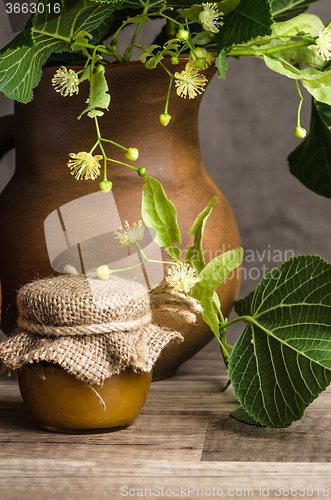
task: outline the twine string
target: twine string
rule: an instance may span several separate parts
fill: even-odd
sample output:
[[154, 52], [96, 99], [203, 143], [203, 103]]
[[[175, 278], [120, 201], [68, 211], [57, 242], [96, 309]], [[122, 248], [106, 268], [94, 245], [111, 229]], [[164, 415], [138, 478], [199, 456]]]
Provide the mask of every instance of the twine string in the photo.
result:
[[139, 329], [144, 327], [151, 323], [152, 319], [152, 312], [150, 311], [143, 316], [133, 320], [107, 322], [103, 323], [96, 323], [77, 325], [49, 325], [25, 319], [20, 316], [18, 319], [18, 327], [23, 331], [43, 336], [64, 336], [89, 335], [93, 334], [96, 335], [114, 332], [125, 332]]

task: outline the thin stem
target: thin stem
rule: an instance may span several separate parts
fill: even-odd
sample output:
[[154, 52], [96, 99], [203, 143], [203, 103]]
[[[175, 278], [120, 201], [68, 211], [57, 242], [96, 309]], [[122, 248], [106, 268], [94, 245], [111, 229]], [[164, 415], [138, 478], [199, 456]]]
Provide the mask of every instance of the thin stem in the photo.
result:
[[[129, 165], [123, 162], [109, 158], [107, 156], [107, 160], [114, 163], [120, 164], [129, 168], [136, 171], [136, 172], [140, 169], [137, 167], [135, 167], [131, 165]], [[101, 145], [100, 146], [101, 148]]]
[[[162, 264], [167, 263], [172, 264], [172, 262], [163, 261], [153, 260], [148, 259], [141, 250], [139, 246], [138, 244], [138, 246], [143, 257], [143, 261], [133, 266], [125, 268], [113, 270], [109, 269], [111, 274], [115, 273], [120, 272], [131, 270], [143, 265], [144, 264], [149, 262], [150, 263], [157, 263]], [[135, 245], [137, 246], [136, 242]]]
[[59, 35], [54, 33], [50, 33], [43, 30], [39, 30], [33, 29], [33, 32], [36, 33], [48, 36], [55, 39], [63, 41], [69, 44], [73, 44], [74, 43], [78, 46], [84, 48], [88, 48], [92, 50], [97, 50], [108, 55], [116, 57], [116, 59], [120, 62], [122, 62], [122, 59], [117, 53], [118, 57], [112, 52], [114, 51], [110, 52], [104, 45], [98, 45], [96, 46], [85, 42], [77, 41], [71, 39], [66, 37], [63, 37]]
[[[135, 32], [131, 41], [131, 43], [126, 50], [123, 56], [123, 59], [125, 62], [130, 61], [131, 56], [133, 48], [141, 28], [143, 23], [141, 22], [139, 22], [136, 28]], [[148, 2], [147, 2], [144, 8], [142, 13], [143, 15], [148, 13], [149, 7]]]
[[103, 181], [107, 181], [107, 159], [106, 154], [103, 147], [102, 142], [101, 133], [100, 135], [100, 130], [97, 117], [95, 117], [95, 123], [97, 135], [98, 139], [97, 142], [93, 148], [94, 150], [95, 148], [98, 144], [100, 148], [103, 156], [104, 162], [104, 168], [103, 177]]
[[125, 268], [113, 270], [110, 269], [110, 273], [112, 274], [114, 273], [121, 272], [134, 269], [138, 267], [143, 265], [144, 262], [140, 262], [142, 263], [139, 263], [133, 266]]
[[103, 155], [104, 161], [104, 170], [103, 181], [106, 181], [107, 179], [107, 158], [103, 147], [101, 142], [99, 142], [99, 145]]
[[102, 141], [110, 143], [125, 151], [129, 151], [127, 150], [129, 149], [111, 140], [107, 139], [101, 138]]
[[162, 62], [160, 61], [159, 63], [160, 65], [167, 73], [171, 78], [174, 78], [174, 76]]
[[170, 79], [169, 87], [168, 90], [166, 100], [165, 108], [164, 113], [167, 114], [168, 114], [168, 107], [170, 98], [170, 94], [173, 81], [174, 77], [173, 75]]
[[226, 349], [226, 347], [221, 340], [221, 338], [218, 338], [217, 336], [217, 338], [219, 342], [223, 358], [224, 362], [226, 366], [227, 367], [228, 367], [229, 359], [229, 355]]
[[252, 317], [250, 316], [241, 316], [236, 318], [235, 319], [228, 322], [225, 322], [220, 325], [220, 328], [226, 328], [238, 322], [243, 321], [246, 323], [252, 322], [250, 323], [256, 323]]
[[303, 47], [311, 43], [311, 39], [299, 42], [291, 43], [280, 46], [264, 49], [260, 48], [256, 50], [240, 48], [237, 49], [235, 48], [227, 52], [227, 56], [254, 56], [257, 54], [255, 53], [268, 55], [268, 54], [285, 50], [290, 49], [296, 48]]
[[303, 97], [301, 93], [299, 85], [298, 80], [295, 80], [296, 85], [300, 99], [300, 101], [297, 114], [297, 127], [300, 127], [300, 118], [301, 110], [304, 98]]
[[174, 23], [178, 25], [178, 26], [182, 26], [182, 23], [181, 23], [174, 19], [162, 13], [156, 13], [153, 15], [159, 15], [159, 16], [164, 18], [168, 20], [172, 23]]
[[231, 380], [229, 379], [227, 383], [220, 392], [222, 393], [226, 391], [231, 384]]
[[98, 140], [100, 142], [102, 140], [100, 132], [100, 130], [97, 117], [95, 117], [95, 122], [97, 134]]
[[93, 152], [99, 144], [100, 140], [99, 142], [99, 138], [91, 149], [90, 152], [91, 155]]
[[301, 73], [299, 69], [298, 69], [286, 60], [281, 57], [277, 55], [275, 55], [274, 58], [282, 63], [283, 65], [288, 67], [290, 71], [294, 72], [293, 73], [301, 76]]
[[141, 248], [137, 241], [134, 243], [137, 248], [141, 254], [143, 258], [147, 263], [148, 259], [147, 257]]

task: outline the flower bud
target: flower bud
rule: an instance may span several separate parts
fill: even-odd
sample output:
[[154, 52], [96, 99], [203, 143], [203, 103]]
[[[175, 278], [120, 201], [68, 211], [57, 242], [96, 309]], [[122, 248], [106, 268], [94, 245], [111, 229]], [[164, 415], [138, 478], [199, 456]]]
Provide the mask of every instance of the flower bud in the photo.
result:
[[176, 39], [177, 38], [182, 42], [183, 42], [189, 39], [189, 31], [182, 28], [181, 28], [177, 31], [176, 35]]
[[111, 41], [111, 45], [113, 46], [117, 45], [118, 41], [118, 38], [113, 38]]
[[167, 126], [171, 119], [171, 115], [167, 114], [169, 113], [163, 113], [165, 114], [160, 114], [159, 117], [160, 124], [164, 126]]
[[189, 62], [193, 65], [199, 69], [207, 69], [208, 67], [211, 63], [213, 59], [213, 55], [206, 50], [205, 48], [201, 47], [196, 47], [195, 50], [195, 54], [191, 51], [190, 50], [189, 58]]
[[194, 61], [194, 65], [198, 68], [200, 69], [204, 69], [206, 65], [206, 59], [204, 57], [200, 57], [198, 58]]
[[144, 177], [146, 175], [147, 171], [145, 167], [141, 167], [137, 172], [140, 177]]
[[301, 139], [305, 138], [306, 136], [306, 130], [300, 126], [297, 126], [293, 133], [295, 136]]
[[127, 159], [127, 160], [131, 161], [135, 161], [137, 160], [139, 156], [139, 152], [137, 148], [128, 148], [128, 149], [125, 155]]
[[112, 188], [112, 182], [107, 180], [108, 181], [103, 181], [99, 182], [98, 186], [100, 190], [106, 193], [108, 193]]
[[177, 65], [179, 62], [179, 58], [176, 56], [172, 56], [171, 58], [171, 62], [173, 65]]
[[103, 266], [99, 266], [96, 270], [97, 277], [101, 280], [106, 281], [109, 279], [111, 272], [108, 266], [106, 265], [101, 265]]

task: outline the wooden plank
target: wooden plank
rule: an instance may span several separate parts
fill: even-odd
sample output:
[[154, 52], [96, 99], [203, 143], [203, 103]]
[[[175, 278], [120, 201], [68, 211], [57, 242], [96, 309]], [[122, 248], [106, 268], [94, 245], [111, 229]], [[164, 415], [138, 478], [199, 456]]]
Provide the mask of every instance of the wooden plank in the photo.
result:
[[[231, 389], [219, 393], [227, 380], [226, 372], [220, 358], [218, 345], [214, 341], [199, 354], [180, 368], [176, 376], [166, 380], [153, 383], [144, 409], [134, 424], [127, 429], [113, 433], [85, 435], [56, 434], [39, 429], [29, 416], [23, 404], [15, 378], [0, 377], [0, 500], [62, 500], [121, 499], [127, 496], [131, 498], [145, 497], [188, 498], [217, 497], [217, 491], [229, 496], [237, 490], [238, 496], [263, 497], [268, 492], [271, 498], [279, 498], [277, 487], [302, 487], [306, 490], [293, 490], [302, 498], [327, 498], [322, 489], [326, 485], [331, 496], [331, 465], [329, 459], [330, 426], [331, 390], [322, 393], [307, 411], [304, 419], [287, 429], [271, 430], [248, 426], [232, 419], [229, 414], [238, 405]], [[273, 461], [261, 462], [264, 458]]]
[[[198, 414], [175, 414], [171, 412], [163, 413], [154, 412], [150, 414], [141, 415], [132, 426], [124, 430], [116, 432], [101, 434], [79, 435], [63, 434], [40, 430], [31, 422], [30, 427], [25, 423], [25, 427], [21, 427], [19, 422], [7, 423], [5, 431], [1, 430], [0, 439], [0, 461], [2, 462], [10, 458], [20, 457], [24, 459], [33, 456], [36, 460], [53, 458], [73, 460], [77, 457], [92, 457], [109, 461], [115, 458], [130, 462], [137, 454], [141, 460], [183, 460], [196, 462], [200, 460], [209, 416]], [[27, 416], [21, 415], [22, 420]]]
[[[100, 460], [86, 460], [85, 464], [77, 457], [76, 461], [61, 460], [10, 460], [4, 464], [5, 469], [2, 473], [5, 477], [1, 484], [2, 499], [11, 500], [21, 497], [31, 499], [42, 500], [46, 498], [63, 500], [63, 498], [86, 500], [91, 498], [119, 500], [124, 496], [152, 498], [149, 491], [160, 492], [159, 496], [176, 499], [182, 491], [182, 497], [193, 499], [212, 496], [217, 497], [223, 496], [242, 497], [259, 497], [284, 498], [290, 489], [300, 498], [327, 498], [331, 493], [330, 467], [323, 464], [281, 464], [277, 463], [263, 464], [259, 463], [239, 464], [219, 462], [194, 464], [185, 462], [138, 462], [133, 459], [130, 464], [118, 463], [115, 458], [111, 463]], [[130, 490], [130, 495], [123, 495]], [[284, 491], [285, 495], [278, 494]]]

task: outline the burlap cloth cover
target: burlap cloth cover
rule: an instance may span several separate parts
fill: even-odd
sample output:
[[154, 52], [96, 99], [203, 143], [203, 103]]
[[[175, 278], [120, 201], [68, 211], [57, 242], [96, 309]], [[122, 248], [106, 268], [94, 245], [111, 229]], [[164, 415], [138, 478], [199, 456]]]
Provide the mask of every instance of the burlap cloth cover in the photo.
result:
[[36, 280], [19, 289], [17, 300], [19, 311], [18, 328], [10, 338], [0, 343], [0, 372], [16, 370], [25, 364], [42, 361], [52, 362], [59, 365], [80, 380], [102, 386], [105, 379], [130, 367], [135, 371], [149, 372], [165, 346], [171, 342], [183, 340], [182, 334], [153, 324], [148, 290], [137, 282], [116, 277], [103, 281], [80, 274], [68, 274], [60, 276]]

